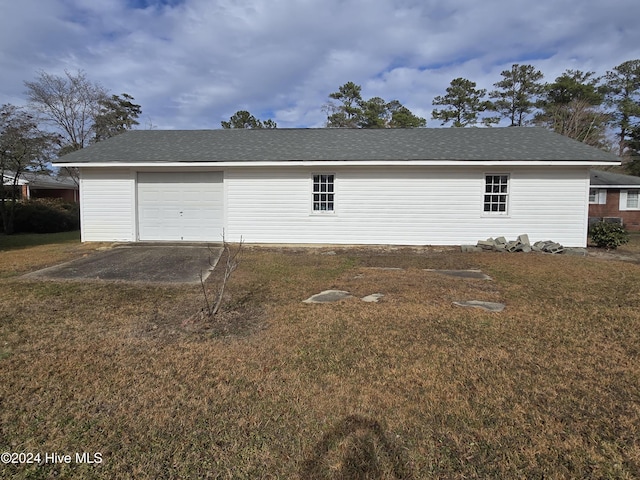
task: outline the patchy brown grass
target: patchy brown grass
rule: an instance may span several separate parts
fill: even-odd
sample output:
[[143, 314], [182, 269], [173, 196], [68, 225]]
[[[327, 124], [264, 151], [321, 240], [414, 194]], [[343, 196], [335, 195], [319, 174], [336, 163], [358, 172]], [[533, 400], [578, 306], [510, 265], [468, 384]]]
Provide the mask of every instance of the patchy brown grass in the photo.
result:
[[0, 234], [0, 278], [22, 274], [64, 262], [91, 253], [99, 248], [108, 248], [109, 244], [96, 243], [88, 244], [81, 244], [79, 232], [63, 232], [52, 234], [18, 234], [9, 236]]
[[[230, 282], [225, 315], [212, 326], [184, 322], [202, 307], [200, 286], [180, 287], [93, 283], [24, 281], [14, 275], [28, 268], [1, 253], [0, 270], [3, 276], [0, 315], [0, 452], [101, 452], [102, 464], [0, 465], [1, 478], [459, 478], [636, 478], [640, 477], [640, 267], [633, 263], [591, 258], [527, 254], [463, 254], [452, 249], [269, 249], [245, 247], [241, 265]], [[300, 300], [328, 288], [349, 290], [355, 297], [333, 304], [307, 305]], [[475, 268], [491, 275], [495, 281], [454, 279], [423, 268]], [[454, 307], [451, 301], [472, 299], [504, 302], [508, 306], [501, 314]], [[32, 266], [50, 264], [53, 252], [26, 248]], [[385, 294], [379, 304], [367, 304], [357, 298], [373, 293]], [[403, 267], [401, 271], [370, 267]]]

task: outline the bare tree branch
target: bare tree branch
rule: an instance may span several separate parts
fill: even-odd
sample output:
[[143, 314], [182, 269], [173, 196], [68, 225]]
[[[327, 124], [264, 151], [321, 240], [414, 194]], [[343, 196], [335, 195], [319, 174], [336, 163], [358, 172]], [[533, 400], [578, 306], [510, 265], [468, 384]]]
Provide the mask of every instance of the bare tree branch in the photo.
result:
[[224, 253], [226, 253], [226, 263], [222, 281], [219, 289], [217, 298], [212, 311], [211, 316], [215, 316], [220, 309], [223, 301], [223, 297], [228, 281], [232, 274], [237, 268], [239, 264], [238, 256], [242, 250], [243, 241], [241, 237], [237, 250], [232, 254], [227, 243], [223, 239], [223, 245]]
[[[237, 249], [233, 253], [223, 234], [223, 250], [222, 254], [226, 258], [222, 277], [218, 286], [214, 302], [210, 302], [205, 283], [203, 279], [202, 271], [200, 274], [201, 287], [202, 287], [205, 305], [204, 311], [207, 317], [211, 318], [217, 315], [220, 311], [223, 303], [223, 299], [226, 287], [232, 274], [237, 268], [240, 262], [239, 257], [242, 250], [243, 240], [241, 236]], [[209, 249], [209, 263], [211, 267], [214, 267], [212, 260], [213, 255], [211, 249]]]
[[41, 71], [36, 80], [31, 82], [25, 82], [27, 97], [32, 107], [42, 114], [43, 118], [59, 130], [63, 137], [62, 154], [83, 148], [89, 144], [93, 131], [95, 117], [99, 113], [100, 101], [107, 98], [107, 92], [100, 84], [91, 82], [81, 70], [75, 74], [65, 70], [65, 76], [54, 75]]

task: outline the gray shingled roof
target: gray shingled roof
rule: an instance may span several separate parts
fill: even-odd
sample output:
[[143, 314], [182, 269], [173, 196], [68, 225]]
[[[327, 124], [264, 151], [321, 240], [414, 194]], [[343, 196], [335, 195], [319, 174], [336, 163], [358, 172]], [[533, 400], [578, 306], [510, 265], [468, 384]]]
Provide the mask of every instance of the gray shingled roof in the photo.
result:
[[141, 130], [131, 131], [59, 158], [58, 163], [127, 162], [195, 162], [314, 161], [330, 160], [339, 161], [453, 160], [472, 161], [495, 160], [528, 161], [617, 161], [617, 157], [542, 128], [526, 127], [503, 128], [371, 129], [267, 129], [198, 130], [180, 131]]
[[590, 186], [636, 186], [640, 187], [640, 177], [597, 170], [591, 170], [590, 175]]
[[[57, 189], [78, 189], [78, 187], [74, 180], [69, 177], [61, 176], [54, 176], [44, 173], [28, 172], [24, 172], [20, 175], [20, 179], [26, 182], [34, 188]], [[5, 171], [5, 184], [10, 183], [13, 181], [14, 172]]]

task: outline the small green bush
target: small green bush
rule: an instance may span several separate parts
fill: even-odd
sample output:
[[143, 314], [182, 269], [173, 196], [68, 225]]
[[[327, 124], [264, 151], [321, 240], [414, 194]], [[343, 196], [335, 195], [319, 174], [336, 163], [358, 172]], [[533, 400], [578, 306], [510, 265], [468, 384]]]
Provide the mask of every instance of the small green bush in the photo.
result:
[[600, 222], [592, 226], [590, 233], [591, 239], [598, 248], [615, 249], [620, 245], [628, 243], [629, 239], [629, 235], [625, 228], [621, 224], [606, 222]]
[[18, 203], [16, 207], [14, 225], [14, 229], [16, 233], [52, 233], [78, 230], [80, 225], [79, 205], [65, 202], [59, 199], [34, 199], [27, 201]]

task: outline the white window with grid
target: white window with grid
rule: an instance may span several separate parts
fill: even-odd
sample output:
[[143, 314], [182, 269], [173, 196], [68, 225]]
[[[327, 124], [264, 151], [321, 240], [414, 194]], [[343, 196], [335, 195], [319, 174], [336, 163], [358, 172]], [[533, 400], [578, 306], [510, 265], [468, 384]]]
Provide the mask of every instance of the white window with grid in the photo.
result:
[[640, 190], [636, 189], [631, 190], [620, 190], [620, 203], [619, 208], [621, 211], [626, 210], [640, 210]]
[[589, 204], [606, 204], [606, 195], [607, 191], [605, 189], [589, 188]]
[[508, 211], [509, 183], [509, 174], [485, 174], [485, 187], [483, 201], [483, 213], [489, 215], [506, 215]]
[[312, 181], [313, 185], [312, 190], [312, 209], [313, 213], [331, 213], [335, 212], [335, 174], [312, 174]]

